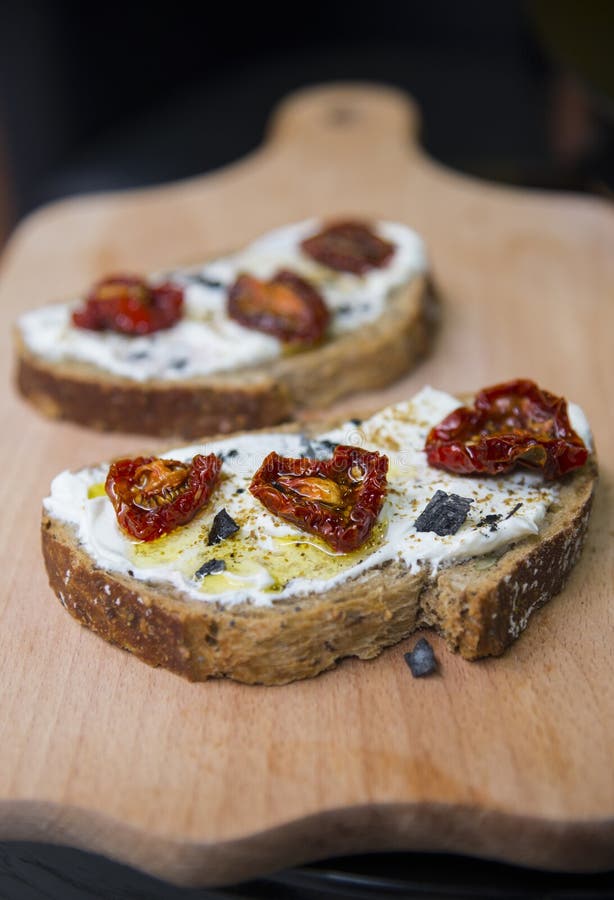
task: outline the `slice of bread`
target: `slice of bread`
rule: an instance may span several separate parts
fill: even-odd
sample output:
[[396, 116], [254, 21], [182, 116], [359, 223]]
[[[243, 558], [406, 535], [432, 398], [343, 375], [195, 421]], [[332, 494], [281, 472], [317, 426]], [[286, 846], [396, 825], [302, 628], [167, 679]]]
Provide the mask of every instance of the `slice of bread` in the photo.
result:
[[[320, 345], [298, 352], [279, 352], [263, 361], [201, 375], [167, 378], [154, 377], [138, 380], [83, 359], [45, 355], [32, 349], [22, 326], [16, 330], [17, 369], [15, 382], [21, 394], [45, 415], [101, 430], [133, 432], [157, 436], [180, 436], [186, 438], [260, 428], [290, 420], [303, 408], [323, 409], [347, 394], [384, 387], [406, 373], [429, 349], [439, 310], [429, 277], [425, 272], [414, 271], [406, 280], [390, 289], [378, 317], [351, 330], [332, 334]], [[331, 273], [315, 272], [323, 281], [324, 292]], [[168, 332], [159, 332], [154, 339], [164, 341]]]
[[266, 606], [247, 601], [229, 605], [217, 600], [203, 601], [183, 593], [170, 583], [139, 580], [127, 573], [102, 569], [82, 543], [75, 525], [46, 511], [42, 523], [42, 547], [51, 586], [65, 608], [84, 625], [153, 666], [163, 666], [195, 682], [212, 677], [228, 677], [242, 682], [273, 685], [317, 675], [348, 655], [368, 660], [423, 626], [436, 628], [450, 648], [469, 660], [502, 653], [524, 630], [532, 613], [561, 590], [580, 553], [587, 526], [597, 474], [594, 456], [584, 467], [560, 480], [537, 533], [528, 534], [482, 555], [456, 560], [449, 564], [408, 566], [398, 554], [332, 586], [278, 599]]

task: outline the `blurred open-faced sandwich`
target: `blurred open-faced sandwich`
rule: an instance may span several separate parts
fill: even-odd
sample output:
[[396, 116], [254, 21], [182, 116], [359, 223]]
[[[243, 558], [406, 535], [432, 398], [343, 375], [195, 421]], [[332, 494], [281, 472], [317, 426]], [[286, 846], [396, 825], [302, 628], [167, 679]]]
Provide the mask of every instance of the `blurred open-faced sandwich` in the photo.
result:
[[409, 370], [428, 348], [433, 329], [435, 302], [430, 288], [423, 242], [414, 231], [401, 223], [345, 221], [327, 223], [311, 220], [272, 231], [237, 254], [147, 280], [131, 275], [113, 275], [98, 282], [83, 300], [41, 307], [22, 316], [17, 327], [17, 384], [22, 394], [44, 414], [100, 429], [187, 437], [259, 428], [290, 420], [301, 408], [325, 408], [345, 394], [385, 386]]

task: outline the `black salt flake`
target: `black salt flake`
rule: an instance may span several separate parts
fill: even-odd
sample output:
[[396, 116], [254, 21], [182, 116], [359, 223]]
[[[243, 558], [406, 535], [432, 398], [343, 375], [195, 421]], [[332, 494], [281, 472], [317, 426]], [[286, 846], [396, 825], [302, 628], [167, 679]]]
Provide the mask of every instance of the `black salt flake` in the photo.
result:
[[327, 459], [331, 456], [338, 444], [327, 439], [313, 440], [302, 434], [299, 452], [302, 458], [321, 460]]
[[522, 506], [522, 502], [518, 502], [508, 514], [505, 518], [506, 520], [512, 517]]
[[223, 462], [229, 459], [236, 458], [240, 452], [235, 448], [231, 448], [231, 449], [224, 451], [219, 452], [217, 455]]
[[224, 560], [215, 558], [207, 561], [196, 571], [194, 577], [197, 578], [202, 578], [210, 575], [219, 574], [226, 570], [226, 564]]
[[480, 519], [476, 524], [476, 528], [489, 527], [491, 532], [495, 532], [502, 517], [501, 514], [487, 514]]
[[299, 453], [300, 457], [314, 459], [315, 457], [315, 449], [311, 440], [305, 435], [300, 435], [300, 441], [298, 453]]
[[209, 277], [201, 273], [188, 273], [186, 276], [189, 281], [210, 288], [221, 289], [227, 286], [224, 283], [215, 278]]
[[208, 546], [217, 544], [231, 536], [239, 530], [239, 526], [227, 512], [224, 507], [215, 515], [208, 537]]
[[435, 494], [415, 522], [417, 532], [434, 532], [440, 536], [451, 535], [455, 534], [467, 518], [470, 505], [474, 502], [473, 499], [462, 497], [453, 493], [448, 494], [438, 489]]
[[425, 638], [420, 638], [411, 652], [404, 654], [404, 658], [411, 671], [414, 678], [423, 677], [432, 674], [437, 671], [437, 663], [432, 646]]

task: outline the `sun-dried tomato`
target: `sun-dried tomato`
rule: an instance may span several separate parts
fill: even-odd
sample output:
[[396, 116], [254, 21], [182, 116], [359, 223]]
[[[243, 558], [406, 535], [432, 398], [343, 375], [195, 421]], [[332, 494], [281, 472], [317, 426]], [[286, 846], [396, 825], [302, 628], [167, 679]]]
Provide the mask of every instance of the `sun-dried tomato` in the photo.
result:
[[361, 275], [374, 268], [380, 268], [386, 265], [394, 253], [395, 245], [379, 237], [366, 223], [355, 221], [343, 221], [330, 224], [320, 232], [302, 242], [301, 247], [304, 252], [318, 262], [335, 270]]
[[221, 459], [214, 454], [194, 456], [192, 463], [182, 463], [175, 460], [152, 457], [123, 458], [111, 464], [104, 487], [114, 507], [120, 527], [131, 536], [143, 541], [151, 541], [192, 520], [198, 511], [206, 505], [216, 485], [222, 464]]
[[267, 456], [251, 482], [250, 491], [269, 511], [305, 531], [318, 535], [336, 551], [347, 552], [357, 549], [367, 540], [380, 512], [386, 494], [388, 459], [385, 455], [346, 445], [338, 445], [329, 460], [315, 460], [303, 458], [285, 458], [274, 452]]
[[531, 380], [519, 379], [484, 389], [476, 395], [473, 407], [461, 407], [451, 413], [428, 433], [425, 447], [428, 463], [458, 474], [484, 473], [495, 474], [509, 472], [518, 464], [541, 471], [546, 479], [555, 479], [585, 464], [589, 451], [570, 425], [566, 400], [541, 389]]
[[322, 339], [330, 318], [330, 313], [321, 295], [308, 281], [288, 270], [280, 270], [270, 281], [264, 281], [247, 274], [240, 275], [230, 289], [228, 297], [228, 315], [242, 325], [275, 336], [285, 343], [293, 345], [315, 344]]
[[114, 275], [99, 281], [91, 290], [82, 306], [73, 312], [72, 321], [76, 327], [97, 331], [109, 330], [128, 335], [143, 335], [169, 328], [181, 318], [183, 307], [183, 289], [175, 284], [168, 282], [153, 286], [149, 285], [140, 277], [128, 275]]

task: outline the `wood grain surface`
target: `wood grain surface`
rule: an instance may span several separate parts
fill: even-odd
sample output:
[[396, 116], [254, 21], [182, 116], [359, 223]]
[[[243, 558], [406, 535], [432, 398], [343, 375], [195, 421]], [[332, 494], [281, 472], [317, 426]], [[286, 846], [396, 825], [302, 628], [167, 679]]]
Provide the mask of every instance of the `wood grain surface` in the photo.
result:
[[[408, 98], [390, 89], [360, 84], [311, 89], [294, 95], [277, 110], [266, 144], [248, 159], [205, 177], [148, 190], [68, 200], [39, 211], [21, 224], [5, 251], [0, 283], [2, 452], [0, 688], [0, 839], [37, 839], [95, 850], [181, 884], [220, 884], [325, 855], [386, 848], [452, 850], [550, 868], [588, 870], [614, 866], [613, 448], [614, 213], [596, 200], [498, 188], [454, 174], [426, 158], [417, 145], [418, 114]], [[48, 588], [39, 549], [40, 502], [56, 472], [141, 448], [144, 440], [133, 435], [106, 436], [43, 420], [13, 393], [11, 379], [11, 323], [22, 310], [80, 292], [96, 278], [115, 269], [152, 270], [200, 260], [244, 243], [263, 231], [306, 216], [348, 214], [399, 219], [424, 234], [445, 307], [435, 353], [410, 376], [391, 389], [344, 404], [343, 410], [368, 411], [413, 393], [425, 382], [447, 390], [469, 390], [510, 377], [526, 375], [582, 404], [594, 426], [602, 474], [587, 546], [566, 590], [533, 618], [528, 631], [502, 659], [467, 664], [434, 639], [441, 670], [437, 677], [414, 681], [402, 658], [413, 640], [386, 651], [373, 662], [350, 661], [316, 679], [280, 688], [251, 688], [228, 682], [190, 684], [165, 671], [153, 670], [79, 626], [65, 613]]]

